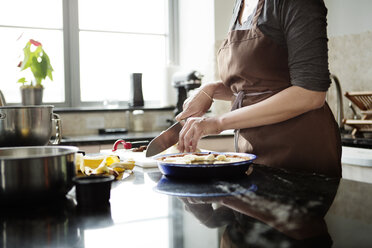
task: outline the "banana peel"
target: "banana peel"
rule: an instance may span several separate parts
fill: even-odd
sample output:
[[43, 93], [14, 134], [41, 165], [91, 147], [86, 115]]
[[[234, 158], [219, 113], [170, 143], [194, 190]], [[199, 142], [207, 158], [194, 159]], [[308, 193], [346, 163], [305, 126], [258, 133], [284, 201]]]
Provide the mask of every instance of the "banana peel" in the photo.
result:
[[132, 159], [128, 159], [124, 161], [120, 161], [119, 157], [116, 155], [112, 155], [102, 156], [94, 158], [90, 158], [77, 153], [76, 159], [75, 157], [75, 162], [77, 173], [81, 173], [85, 175], [100, 174], [107, 174], [114, 175], [118, 179], [126, 170], [131, 173], [135, 165], [135, 161]]
[[118, 172], [124, 172], [126, 170], [133, 170], [133, 169], [135, 165], [135, 161], [131, 160], [128, 160], [124, 162], [117, 162], [110, 165], [109, 167], [113, 169]]

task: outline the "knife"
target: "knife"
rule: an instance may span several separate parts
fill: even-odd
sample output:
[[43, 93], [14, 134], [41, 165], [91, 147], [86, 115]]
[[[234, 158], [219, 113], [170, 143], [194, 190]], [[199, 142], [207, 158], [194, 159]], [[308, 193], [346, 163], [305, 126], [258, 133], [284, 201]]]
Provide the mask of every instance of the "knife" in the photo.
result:
[[179, 122], [176, 122], [170, 127], [161, 133], [151, 141], [147, 147], [146, 152], [146, 157], [150, 157], [162, 152], [173, 145], [177, 143], [179, 139], [179, 133], [181, 130], [183, 125]]

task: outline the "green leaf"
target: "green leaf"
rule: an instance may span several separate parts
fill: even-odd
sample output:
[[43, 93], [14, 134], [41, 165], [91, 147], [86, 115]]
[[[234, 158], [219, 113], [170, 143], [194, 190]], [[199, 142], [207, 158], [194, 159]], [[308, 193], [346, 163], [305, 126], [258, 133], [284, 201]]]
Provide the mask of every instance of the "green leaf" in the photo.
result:
[[53, 80], [52, 71], [54, 70], [48, 70], [47, 76], [49, 77], [52, 82]]
[[21, 78], [16, 82], [21, 83], [23, 84], [27, 82], [25, 78], [26, 77], [23, 77]]
[[30, 49], [30, 45], [32, 45], [28, 42], [24, 48], [23, 50], [24, 52], [24, 58], [22, 63], [21, 70], [22, 71], [28, 68], [29, 67], [30, 67], [32, 59], [32, 55]]
[[[41, 82], [48, 76], [52, 81], [53, 79], [52, 75], [53, 69], [53, 68], [50, 63], [50, 60], [48, 56], [41, 46], [37, 46], [35, 50], [36, 51], [31, 52], [31, 43], [27, 41], [26, 45], [23, 50], [24, 52], [24, 58], [22, 62], [21, 69], [21, 71], [26, 70], [24, 69], [30, 68], [34, 76], [36, 85], [42, 86]], [[25, 79], [23, 83], [27, 82]], [[32, 84], [32, 81], [29, 82]]]

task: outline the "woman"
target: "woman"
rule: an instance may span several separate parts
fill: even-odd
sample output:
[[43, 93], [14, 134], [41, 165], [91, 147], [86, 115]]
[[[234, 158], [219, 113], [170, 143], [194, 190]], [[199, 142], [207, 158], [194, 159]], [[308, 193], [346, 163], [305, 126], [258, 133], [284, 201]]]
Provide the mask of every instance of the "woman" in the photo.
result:
[[[218, 63], [221, 82], [204, 85], [197, 94], [185, 101], [184, 111], [177, 116], [177, 120], [188, 119], [180, 133], [178, 149], [187, 152], [194, 151], [200, 138], [206, 135], [219, 133], [224, 130], [235, 129], [236, 151], [253, 153], [258, 156], [257, 163], [289, 170], [324, 174], [333, 177], [341, 177], [341, 147], [340, 136], [337, 124], [325, 100], [326, 94], [330, 84], [327, 51], [326, 16], [327, 10], [322, 0], [257, 0], [237, 0], [230, 30], [218, 53]], [[217, 117], [202, 117], [211, 106], [213, 99], [232, 101], [232, 111]]]

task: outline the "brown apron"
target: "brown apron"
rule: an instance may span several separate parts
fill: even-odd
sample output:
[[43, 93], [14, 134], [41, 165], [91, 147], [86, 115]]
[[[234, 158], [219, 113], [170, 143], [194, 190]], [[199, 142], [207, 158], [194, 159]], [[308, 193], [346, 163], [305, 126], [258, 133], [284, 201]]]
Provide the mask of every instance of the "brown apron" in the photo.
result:
[[[328, 105], [326, 103], [323, 107], [305, 113], [283, 122], [258, 127], [236, 130], [235, 135], [238, 151], [252, 153], [257, 155], [256, 163], [286, 169], [292, 171], [318, 173], [333, 177], [341, 177], [341, 141], [338, 126]], [[276, 44], [271, 38], [264, 35], [257, 26], [258, 19], [264, 4], [264, 0], [259, 0], [256, 12], [252, 21], [252, 28], [248, 30], [234, 30], [230, 31], [227, 38], [223, 43], [218, 53], [218, 62], [220, 77], [224, 84], [232, 90], [236, 96], [232, 110], [259, 102], [291, 86], [289, 73], [287, 49]]]

